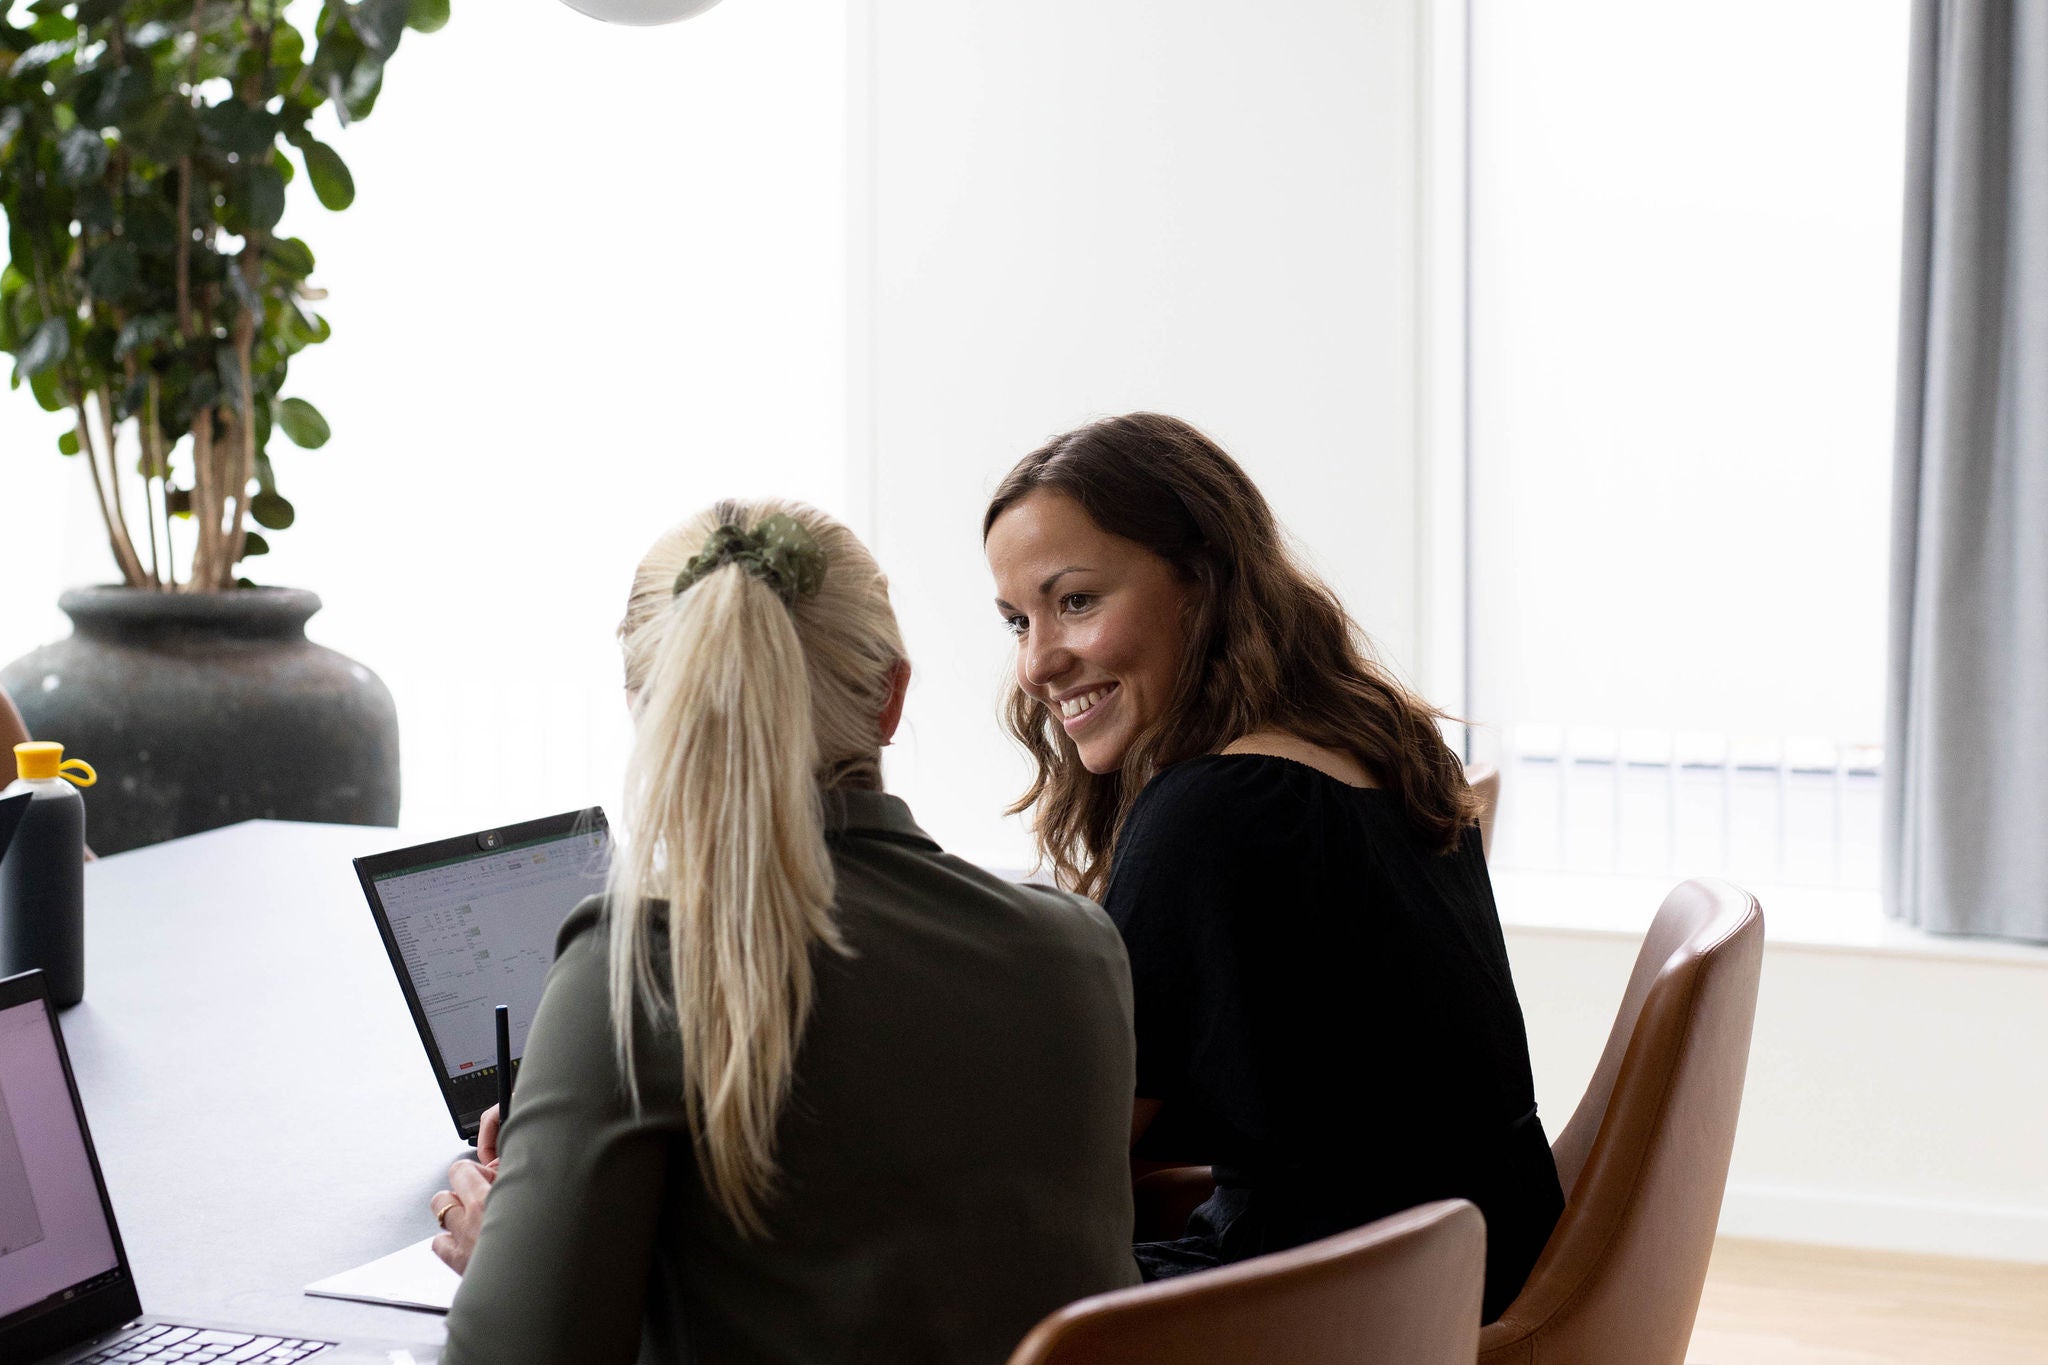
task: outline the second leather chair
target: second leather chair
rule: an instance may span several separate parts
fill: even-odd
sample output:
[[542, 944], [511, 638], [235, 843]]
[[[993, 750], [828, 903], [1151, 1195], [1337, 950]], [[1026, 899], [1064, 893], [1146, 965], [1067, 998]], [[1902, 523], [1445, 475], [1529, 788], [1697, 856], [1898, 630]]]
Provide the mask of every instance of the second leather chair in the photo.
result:
[[1082, 1300], [1049, 1316], [1017, 1347], [1008, 1365], [1251, 1365], [1268, 1361], [1294, 1365], [1471, 1365], [1476, 1348], [1485, 1251], [1484, 1221], [1470, 1202], [1451, 1200], [1428, 1204], [1314, 1243], [1216, 1269]]

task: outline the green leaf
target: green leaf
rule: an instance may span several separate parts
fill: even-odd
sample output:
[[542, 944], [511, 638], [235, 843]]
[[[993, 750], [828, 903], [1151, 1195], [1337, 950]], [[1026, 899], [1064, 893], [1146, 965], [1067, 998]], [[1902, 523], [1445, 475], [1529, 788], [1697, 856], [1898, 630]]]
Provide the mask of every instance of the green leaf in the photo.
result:
[[17, 374], [22, 378], [33, 379], [60, 363], [70, 352], [70, 333], [66, 322], [60, 318], [50, 318], [42, 322], [17, 354]]
[[282, 238], [273, 240], [265, 247], [265, 254], [281, 268], [300, 278], [310, 275], [315, 268], [315, 257], [309, 246], [300, 238]]
[[425, 33], [435, 32], [446, 25], [450, 18], [450, 0], [411, 0], [406, 21], [407, 26], [418, 32]]
[[83, 114], [82, 121], [95, 124], [93, 115], [107, 80], [108, 71], [95, 65], [86, 65], [78, 68], [69, 87], [67, 103]]
[[337, 153], [325, 143], [308, 137], [302, 148], [309, 176], [321, 204], [329, 210], [338, 211], [348, 208], [356, 195], [351, 173]]
[[381, 58], [388, 58], [396, 49], [409, 20], [412, 7], [411, 0], [362, 0], [350, 9], [350, 20], [364, 47]]
[[174, 251], [176, 243], [176, 220], [172, 209], [158, 198], [151, 197], [144, 199], [130, 198], [123, 224], [124, 237], [142, 249], [163, 252]]
[[124, 139], [132, 146], [147, 156], [166, 163], [174, 162], [199, 148], [200, 136], [198, 121], [190, 106], [178, 99], [147, 104], [132, 123], [123, 126]]
[[205, 140], [225, 152], [244, 159], [258, 156], [271, 145], [275, 132], [275, 122], [272, 115], [231, 98], [203, 108], [198, 113], [200, 131]]
[[39, 16], [29, 27], [28, 31], [31, 36], [42, 41], [51, 41], [67, 38], [76, 38], [77, 24], [62, 13], [60, 0], [30, 0], [29, 11]]
[[267, 454], [259, 450], [255, 458], [255, 474], [260, 491], [265, 494], [272, 494], [276, 492], [273, 466]]
[[108, 146], [98, 130], [80, 125], [71, 129], [58, 140], [58, 161], [60, 178], [65, 184], [78, 185], [95, 180], [104, 174], [108, 160]]
[[58, 446], [61, 453], [67, 456], [75, 456], [80, 453], [81, 444], [75, 428], [64, 432], [58, 437]]
[[23, 77], [43, 68], [70, 54], [76, 46], [76, 38], [66, 38], [38, 43], [20, 54], [12, 64], [11, 73], [15, 78]]
[[259, 492], [249, 502], [249, 512], [258, 525], [272, 531], [288, 529], [295, 521], [295, 510], [289, 501], [274, 493]]
[[[60, 386], [56, 369], [49, 369], [28, 377], [31, 390], [39, 406], [45, 411], [55, 413], [64, 411], [66, 406]], [[17, 367], [16, 380], [24, 377]]]
[[81, 355], [90, 373], [104, 375], [114, 367], [114, 353], [117, 336], [116, 330], [110, 323], [94, 322], [88, 325], [80, 344], [75, 349], [75, 353]]
[[102, 179], [80, 186], [74, 197], [73, 213], [83, 229], [98, 232], [111, 232], [115, 224], [116, 210], [112, 192]]
[[335, 98], [349, 119], [360, 119], [368, 117], [373, 109], [381, 89], [384, 67], [383, 59], [375, 55], [365, 53], [350, 69], [345, 86], [337, 85]]
[[330, 440], [331, 430], [326, 420], [310, 402], [295, 397], [282, 400], [276, 410], [275, 421], [293, 443], [305, 449], [318, 449]]
[[285, 207], [285, 191], [283, 178], [274, 165], [255, 163], [244, 167], [241, 176], [242, 211], [248, 227], [257, 232], [268, 233], [279, 222]]
[[303, 35], [289, 23], [280, 19], [274, 28], [271, 43], [271, 64], [280, 79], [287, 79], [304, 64], [305, 48]]
[[87, 286], [94, 299], [111, 302], [122, 298], [140, 282], [140, 253], [132, 242], [118, 240], [102, 245], [89, 253], [85, 276]]
[[118, 124], [142, 107], [151, 97], [151, 83], [147, 71], [133, 66], [120, 66], [111, 71], [92, 106], [91, 121], [96, 127], [106, 127]]
[[266, 539], [260, 533], [253, 531], [246, 531], [244, 537], [243, 558], [264, 555], [271, 551]]

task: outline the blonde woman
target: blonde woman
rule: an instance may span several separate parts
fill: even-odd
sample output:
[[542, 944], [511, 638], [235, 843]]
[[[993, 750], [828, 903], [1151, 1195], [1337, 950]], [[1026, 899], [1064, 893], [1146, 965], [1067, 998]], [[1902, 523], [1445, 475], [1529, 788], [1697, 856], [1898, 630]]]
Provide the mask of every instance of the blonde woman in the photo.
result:
[[524, 1058], [518, 1104], [497, 1138], [502, 1164], [458, 1163], [430, 1206], [445, 1228], [435, 1247], [465, 1278], [450, 1314], [444, 1365], [629, 1362], [999, 1362], [1042, 1315], [1079, 1296], [1136, 1282], [1126, 1148], [1134, 1065], [1128, 968], [1117, 933], [1101, 910], [1076, 895], [1009, 884], [940, 850], [880, 785], [879, 751], [896, 729], [910, 675], [882, 573], [850, 531], [801, 504], [727, 502], [660, 539], [638, 567], [621, 635], [636, 736], [609, 895], [570, 914]]

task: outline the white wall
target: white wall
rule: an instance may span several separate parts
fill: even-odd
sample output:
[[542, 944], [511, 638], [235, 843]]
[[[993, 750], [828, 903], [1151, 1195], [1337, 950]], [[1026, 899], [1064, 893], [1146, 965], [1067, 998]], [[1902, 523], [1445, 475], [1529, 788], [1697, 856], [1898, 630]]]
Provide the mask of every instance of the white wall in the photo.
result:
[[1016, 867], [1029, 859], [1026, 833], [996, 814], [1023, 788], [1026, 769], [993, 720], [1011, 657], [978, 547], [985, 498], [1015, 459], [1056, 433], [1099, 415], [1151, 407], [1194, 420], [1236, 454], [1397, 666], [1412, 664], [1417, 636], [1417, 5], [1410, 0], [1299, 0], [1251, 9], [1214, 0], [1055, 0], [1033, 5], [876, 0], [856, 67], [869, 83], [855, 110], [856, 298], [871, 300], [871, 325], [855, 332], [856, 454], [872, 469], [872, 528], [920, 674], [888, 776], [938, 839], [963, 855]]

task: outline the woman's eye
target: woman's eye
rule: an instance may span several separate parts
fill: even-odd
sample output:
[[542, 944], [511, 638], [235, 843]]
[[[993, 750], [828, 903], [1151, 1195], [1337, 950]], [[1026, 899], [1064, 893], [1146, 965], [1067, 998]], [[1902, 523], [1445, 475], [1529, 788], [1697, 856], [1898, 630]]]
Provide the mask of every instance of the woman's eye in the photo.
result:
[[1086, 610], [1094, 601], [1093, 595], [1084, 593], [1073, 593], [1063, 597], [1060, 604], [1063, 610], [1079, 612]]
[[1020, 636], [1025, 633], [1027, 625], [1026, 618], [1020, 615], [1002, 618], [1004, 628], [1013, 635]]

